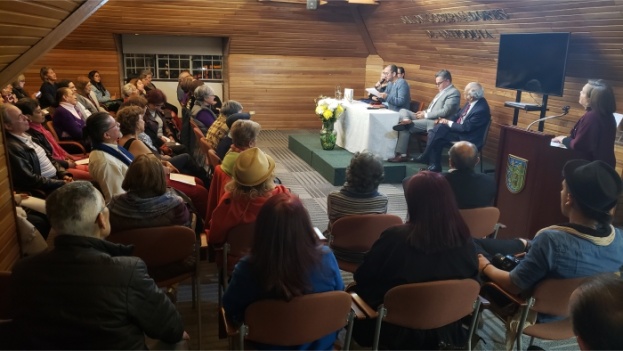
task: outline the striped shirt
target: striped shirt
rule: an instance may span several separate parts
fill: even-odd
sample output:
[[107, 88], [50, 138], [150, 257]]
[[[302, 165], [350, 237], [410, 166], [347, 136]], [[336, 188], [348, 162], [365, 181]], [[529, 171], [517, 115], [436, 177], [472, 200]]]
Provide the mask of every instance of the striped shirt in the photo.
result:
[[333, 223], [341, 217], [350, 215], [367, 214], [384, 214], [387, 212], [388, 202], [387, 196], [376, 191], [371, 193], [363, 194], [353, 192], [343, 188], [339, 191], [335, 191], [329, 194], [327, 199], [329, 222], [327, 232], [330, 232]]

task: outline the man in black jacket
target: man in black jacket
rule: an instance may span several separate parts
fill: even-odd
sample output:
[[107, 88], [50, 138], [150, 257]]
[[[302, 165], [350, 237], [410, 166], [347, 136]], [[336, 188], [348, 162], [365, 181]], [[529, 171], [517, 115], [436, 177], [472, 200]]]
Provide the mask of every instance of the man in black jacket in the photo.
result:
[[475, 145], [466, 141], [461, 141], [453, 145], [449, 151], [449, 160], [451, 171], [443, 174], [451, 186], [460, 209], [466, 209], [493, 206], [496, 190], [495, 180], [489, 175], [474, 172], [474, 168], [480, 160], [478, 156], [478, 151]]
[[11, 104], [5, 104], [0, 107], [0, 111], [4, 124], [7, 146], [11, 168], [12, 179], [15, 190], [29, 192], [33, 190], [38, 190], [48, 193], [73, 180], [72, 175], [66, 172], [64, 168], [55, 160], [51, 156], [41, 145], [26, 132], [29, 128], [28, 118], [21, 113], [20, 109]]
[[17, 331], [16, 338], [21, 342], [20, 349], [146, 349], [145, 335], [169, 343], [175, 343], [189, 337], [184, 331], [181, 317], [173, 304], [148, 275], [145, 263], [137, 257], [129, 257], [131, 247], [111, 243], [103, 240], [110, 232], [109, 214], [102, 195], [88, 182], [77, 181], [56, 190], [46, 199], [46, 211], [52, 227], [58, 233], [53, 250], [17, 262], [12, 273], [12, 292], [13, 320]]

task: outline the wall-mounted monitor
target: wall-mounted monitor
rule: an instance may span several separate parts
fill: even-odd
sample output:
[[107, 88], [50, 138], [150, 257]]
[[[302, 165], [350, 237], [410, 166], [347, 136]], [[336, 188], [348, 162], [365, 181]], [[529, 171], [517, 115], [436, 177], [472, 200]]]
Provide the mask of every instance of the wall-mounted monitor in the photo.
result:
[[567, 57], [570, 37], [570, 33], [524, 33], [522, 34], [501, 34], [500, 39], [496, 83], [496, 87], [535, 93], [546, 95], [563, 96]]

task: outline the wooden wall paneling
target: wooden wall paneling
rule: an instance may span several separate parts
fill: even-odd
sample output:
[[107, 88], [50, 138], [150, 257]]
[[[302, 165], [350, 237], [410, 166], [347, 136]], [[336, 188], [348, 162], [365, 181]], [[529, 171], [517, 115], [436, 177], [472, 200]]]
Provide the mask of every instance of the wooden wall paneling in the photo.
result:
[[370, 55], [366, 58], [365, 75], [365, 84], [364, 89], [361, 93], [361, 95], [358, 91], [354, 91], [354, 96], [361, 96], [366, 97], [369, 95], [365, 90], [365, 88], [373, 87], [379, 80], [381, 77], [382, 70], [384, 69], [384, 64], [383, 60], [380, 56], [376, 55]]
[[296, 56], [230, 54], [229, 59], [230, 78], [229, 83], [229, 97], [242, 103], [246, 111], [255, 110], [253, 119], [262, 125], [262, 129], [320, 129], [320, 122], [314, 112], [315, 107], [314, 100], [320, 95], [333, 96], [336, 85], [353, 88], [358, 93], [364, 88], [366, 58], [338, 57], [328, 57], [324, 58]]
[[4, 140], [4, 134], [0, 131], [0, 271], [4, 271], [11, 270], [12, 266], [20, 258], [20, 251], [16, 227], [16, 220], [9, 175], [6, 151]]

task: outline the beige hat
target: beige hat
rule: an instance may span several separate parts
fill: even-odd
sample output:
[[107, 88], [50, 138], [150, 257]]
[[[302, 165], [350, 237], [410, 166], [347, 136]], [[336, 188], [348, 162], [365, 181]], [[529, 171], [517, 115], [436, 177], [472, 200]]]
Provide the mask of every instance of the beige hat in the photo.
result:
[[241, 152], [235, 162], [233, 174], [233, 179], [238, 183], [244, 186], [255, 186], [263, 183], [272, 175], [275, 167], [275, 163], [273, 159], [258, 148], [254, 147]]

